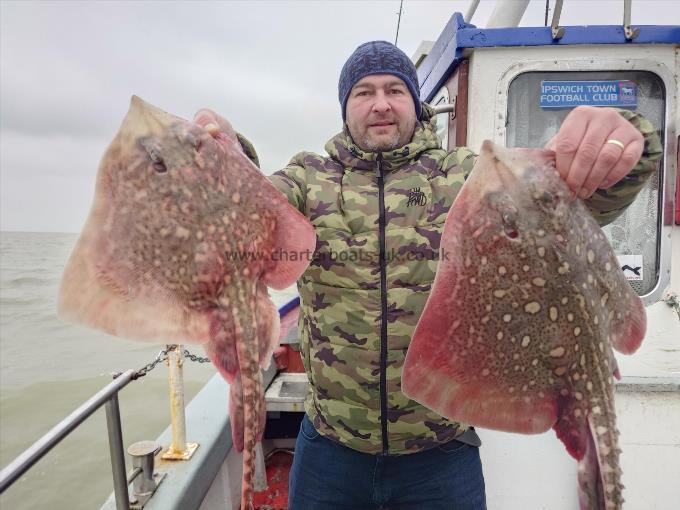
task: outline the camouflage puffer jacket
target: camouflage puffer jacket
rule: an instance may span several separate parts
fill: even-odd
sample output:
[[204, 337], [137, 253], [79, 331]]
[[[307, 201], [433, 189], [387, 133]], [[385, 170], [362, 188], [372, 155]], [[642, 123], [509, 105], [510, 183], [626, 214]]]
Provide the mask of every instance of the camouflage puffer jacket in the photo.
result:
[[[461, 436], [469, 427], [443, 418], [403, 395], [400, 387], [403, 362], [413, 332], [430, 291], [436, 271], [440, 238], [447, 212], [474, 163], [475, 156], [469, 149], [443, 150], [437, 137], [433, 109], [425, 105], [411, 143], [395, 151], [368, 154], [356, 146], [346, 131], [332, 138], [325, 147], [330, 157], [300, 152], [286, 168], [270, 176], [273, 183], [314, 225], [318, 240], [313, 260], [297, 283], [301, 299], [301, 353], [312, 388], [304, 406], [316, 429], [325, 436], [359, 451], [376, 454], [403, 454], [427, 449]], [[660, 148], [649, 147], [645, 158], [618, 189], [626, 191], [603, 193], [592, 199], [601, 216], [610, 220], [632, 200], [654, 167], [649, 156]], [[642, 130], [653, 145], [654, 132], [647, 123]]]

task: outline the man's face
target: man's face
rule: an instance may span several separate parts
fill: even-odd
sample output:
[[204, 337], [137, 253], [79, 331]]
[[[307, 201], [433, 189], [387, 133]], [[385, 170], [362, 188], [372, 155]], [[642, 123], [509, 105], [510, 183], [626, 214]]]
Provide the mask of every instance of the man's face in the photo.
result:
[[394, 75], [386, 74], [368, 75], [358, 81], [351, 90], [346, 105], [346, 122], [351, 135], [354, 141], [362, 150], [374, 152], [386, 151], [401, 147], [410, 142], [414, 132], [416, 121], [415, 105], [412, 97], [404, 81]]

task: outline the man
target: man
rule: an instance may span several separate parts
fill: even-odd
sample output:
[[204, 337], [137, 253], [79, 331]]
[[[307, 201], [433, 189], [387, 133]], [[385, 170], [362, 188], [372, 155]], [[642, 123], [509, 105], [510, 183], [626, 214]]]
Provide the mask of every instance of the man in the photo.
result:
[[[311, 386], [298, 439], [290, 479], [289, 509], [313, 510], [388, 508], [419, 509], [484, 509], [486, 505], [478, 437], [469, 426], [448, 421], [404, 396], [400, 389], [401, 370], [409, 342], [434, 280], [440, 237], [447, 212], [474, 163], [475, 156], [469, 149], [442, 150], [436, 134], [433, 109], [420, 102], [417, 74], [413, 64], [401, 50], [382, 40], [360, 45], [344, 65], [339, 79], [339, 96], [344, 124], [343, 131], [326, 144], [327, 157], [309, 153], [297, 154], [286, 168], [274, 174], [270, 179], [315, 226], [318, 241], [314, 259], [298, 283], [301, 300], [301, 353]], [[557, 169], [575, 195], [585, 199], [600, 222], [609, 222], [633, 201], [661, 154], [659, 142], [650, 123], [634, 112], [582, 107], [572, 111], [549, 146], [557, 152]], [[215, 135], [232, 130], [226, 121], [208, 110], [201, 110], [194, 119]], [[254, 149], [240, 137], [245, 152], [254, 158]]]

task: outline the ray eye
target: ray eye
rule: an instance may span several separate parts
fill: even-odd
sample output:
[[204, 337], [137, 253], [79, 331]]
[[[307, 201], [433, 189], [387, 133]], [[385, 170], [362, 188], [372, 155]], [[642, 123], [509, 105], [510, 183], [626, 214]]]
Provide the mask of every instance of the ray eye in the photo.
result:
[[167, 173], [167, 168], [164, 163], [162, 158], [156, 149], [151, 149], [149, 152], [149, 156], [152, 162], [152, 166], [157, 173]]
[[160, 163], [153, 163], [153, 165], [152, 165], [154, 169], [157, 173], [165, 173], [167, 172], [167, 168], [163, 162], [158, 162]]
[[517, 239], [519, 236], [516, 223], [517, 219], [516, 211], [508, 210], [502, 213], [502, 219], [504, 224], [505, 230], [506, 235], [511, 239]]

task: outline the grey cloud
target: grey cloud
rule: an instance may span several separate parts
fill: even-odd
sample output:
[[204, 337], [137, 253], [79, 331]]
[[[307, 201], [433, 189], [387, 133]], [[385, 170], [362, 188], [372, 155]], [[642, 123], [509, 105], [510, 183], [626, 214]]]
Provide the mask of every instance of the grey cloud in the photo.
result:
[[[189, 118], [201, 107], [209, 107], [229, 118], [235, 127], [254, 141], [266, 173], [283, 167], [294, 153], [304, 150], [322, 151], [325, 141], [341, 129], [336, 85], [341, 65], [358, 44], [373, 39], [394, 40], [399, 0], [380, 1], [136, 2], [109, 1], [85, 2], [0, 2], [0, 229], [78, 231], [89, 209], [98, 160], [115, 134], [134, 94], [176, 115]], [[410, 56], [423, 39], [435, 40], [454, 11], [466, 12], [470, 1], [405, 1], [398, 44]], [[622, 1], [588, 2], [587, 14], [578, 1], [565, 2], [562, 18], [563, 24], [621, 23]], [[663, 7], [671, 2], [633, 1], [633, 21], [638, 24], [660, 23], [659, 12], [664, 14], [663, 23], [680, 23], [678, 9]], [[544, 0], [532, 0], [522, 25], [543, 25]], [[483, 27], [495, 3], [483, 0], [473, 21]]]

